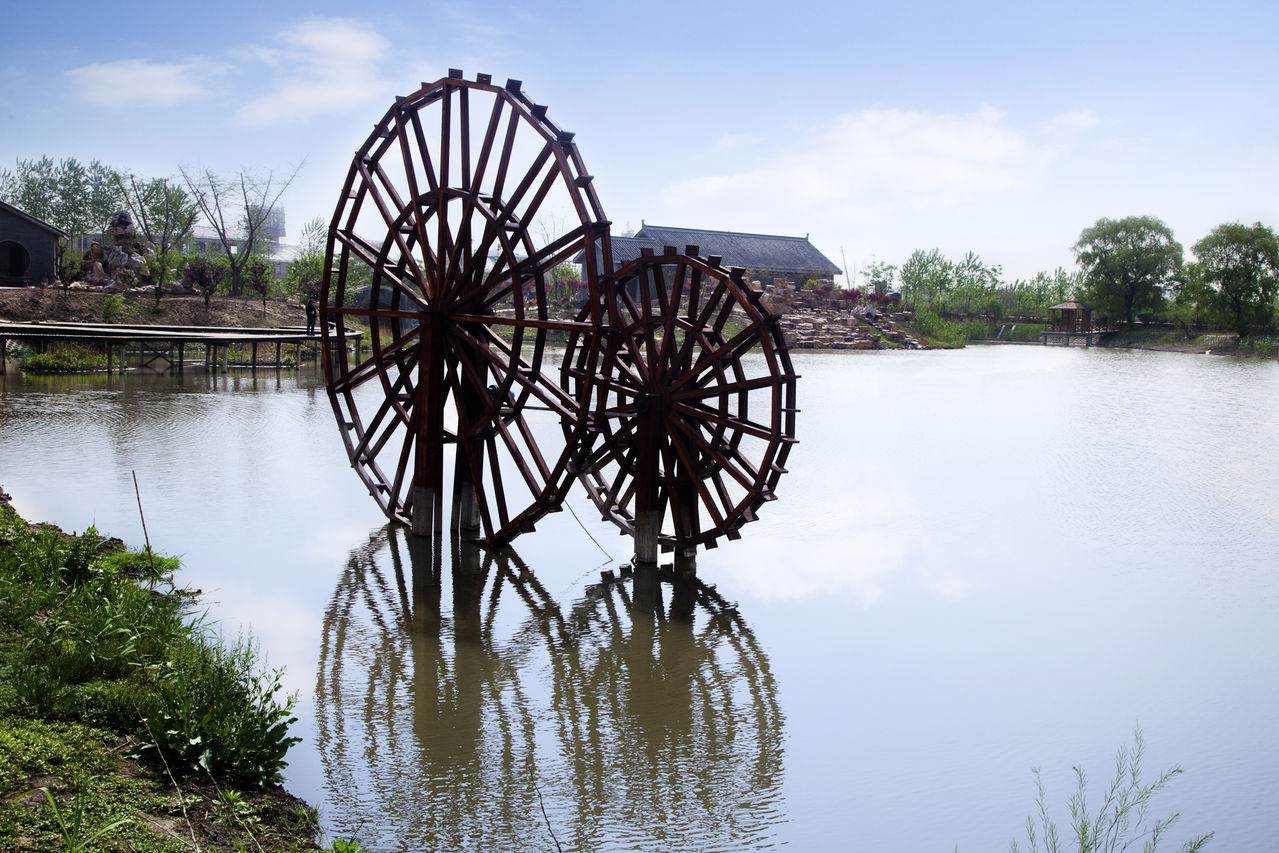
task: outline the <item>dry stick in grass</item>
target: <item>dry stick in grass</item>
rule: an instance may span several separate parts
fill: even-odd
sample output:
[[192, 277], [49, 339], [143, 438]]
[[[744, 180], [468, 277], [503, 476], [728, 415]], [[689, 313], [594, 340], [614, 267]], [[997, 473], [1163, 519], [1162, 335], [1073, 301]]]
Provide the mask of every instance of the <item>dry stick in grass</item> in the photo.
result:
[[152, 573], [153, 580], [155, 576], [155, 570], [154, 555], [149, 542], [149, 535], [147, 532], [136, 474], [136, 470], [131, 471], [135, 487], [135, 493], [137, 500], [144, 536], [148, 558], [149, 557]]
[[148, 732], [156, 746], [156, 753], [164, 767], [166, 773], [177, 794], [178, 803], [191, 836], [192, 844], [195, 853], [202, 853], [195, 831], [187, 810], [183, 793], [174, 776], [152, 731], [149, 722], [135, 706]]
[[[260, 853], [266, 853], [262, 847], [260, 842], [248, 824], [237, 813], [233, 815], [234, 819], [248, 835]], [[225, 804], [231, 801], [225, 795], [211, 772], [205, 767], [205, 771], [217, 794], [221, 803]]]

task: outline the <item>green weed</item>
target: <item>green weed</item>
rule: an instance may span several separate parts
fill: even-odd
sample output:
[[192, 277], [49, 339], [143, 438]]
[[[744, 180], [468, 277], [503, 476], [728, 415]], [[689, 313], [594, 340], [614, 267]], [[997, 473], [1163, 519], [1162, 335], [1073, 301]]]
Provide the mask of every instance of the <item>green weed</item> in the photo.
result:
[[92, 822], [86, 826], [84, 802], [78, 797], [74, 798], [72, 812], [66, 817], [58, 807], [55, 797], [49, 793], [48, 787], [38, 789], [43, 793], [57, 823], [65, 850], [81, 853], [100, 838], [110, 838], [122, 827], [134, 822], [130, 819], [119, 819], [107, 824], [94, 827]]
[[[1077, 787], [1068, 800], [1071, 840], [1063, 841], [1061, 831], [1049, 816], [1046, 789], [1038, 769], [1033, 770], [1037, 788], [1037, 815], [1026, 818], [1025, 831], [1027, 853], [1060, 853], [1071, 850], [1081, 853], [1118, 853], [1140, 843], [1144, 853], [1153, 853], [1168, 832], [1180, 818], [1179, 812], [1151, 821], [1149, 815], [1152, 798], [1182, 772], [1180, 767], [1173, 767], [1157, 775], [1153, 781], [1143, 781], [1144, 742], [1140, 728], [1134, 731], [1133, 748], [1121, 747], [1116, 754], [1114, 776], [1105, 790], [1101, 804], [1094, 812], [1087, 804], [1087, 776], [1079, 766], [1073, 767]], [[1214, 834], [1210, 833], [1186, 841], [1177, 849], [1183, 853], [1194, 853], [1203, 849]], [[1011, 853], [1023, 850], [1015, 839], [1010, 842]]]
[[24, 360], [21, 366], [24, 371], [32, 373], [60, 374], [103, 371], [107, 366], [107, 356], [79, 344], [65, 344], [45, 353], [32, 355]]
[[102, 304], [101, 313], [102, 318], [105, 323], [117, 323], [124, 317], [127, 307], [125, 297], [121, 294], [116, 293], [107, 297]]

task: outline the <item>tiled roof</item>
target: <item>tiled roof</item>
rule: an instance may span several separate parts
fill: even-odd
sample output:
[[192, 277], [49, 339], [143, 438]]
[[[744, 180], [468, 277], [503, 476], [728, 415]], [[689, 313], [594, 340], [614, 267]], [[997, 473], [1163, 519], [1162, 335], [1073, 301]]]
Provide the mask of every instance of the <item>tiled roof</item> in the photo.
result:
[[[807, 238], [654, 226], [645, 224], [634, 236], [611, 236], [613, 264], [618, 267], [641, 256], [641, 249], [652, 249], [655, 254], [661, 254], [665, 246], [672, 246], [682, 253], [688, 245], [697, 246], [699, 256], [718, 255], [726, 267], [743, 267], [749, 271], [760, 270], [785, 274], [829, 277], [842, 272], [815, 248]], [[572, 261], [579, 264], [584, 260], [580, 253]]]
[[[811, 244], [807, 237], [797, 237], [657, 226], [644, 224], [632, 240], [643, 240], [642, 245], [655, 245], [658, 251], [668, 245], [677, 247], [681, 252], [687, 244], [697, 246], [701, 255], [719, 255], [725, 266], [739, 266], [751, 270], [764, 270], [783, 273], [830, 276], [842, 272]], [[614, 238], [613, 246], [616, 260], [618, 253], [618, 238]]]

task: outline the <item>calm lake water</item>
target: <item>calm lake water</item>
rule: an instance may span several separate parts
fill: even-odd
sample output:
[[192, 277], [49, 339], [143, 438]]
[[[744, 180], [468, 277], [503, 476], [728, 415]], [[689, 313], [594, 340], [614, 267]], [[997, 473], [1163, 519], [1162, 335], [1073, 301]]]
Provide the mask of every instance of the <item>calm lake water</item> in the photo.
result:
[[1179, 763], [1185, 771], [1155, 803], [1154, 814], [1183, 811], [1174, 839], [1215, 829], [1217, 850], [1271, 851], [1279, 824], [1279, 584], [1279, 364], [1187, 355], [1028, 347], [971, 348], [957, 352], [800, 354], [800, 438], [777, 494], [741, 538], [699, 556], [699, 588], [666, 587], [656, 613], [633, 608], [631, 581], [601, 585], [599, 574], [629, 557], [629, 547], [580, 494], [504, 553], [430, 547], [387, 526], [348, 464], [318, 373], [42, 378], [0, 377], [0, 482], [23, 515], [79, 531], [92, 524], [137, 546], [143, 542], [131, 472], [136, 471], [152, 544], [184, 559], [180, 580], [198, 589], [228, 635], [250, 629], [300, 699], [287, 787], [319, 807], [327, 831], [379, 850], [721, 850], [1003, 850], [1035, 807], [1032, 767], [1040, 767], [1060, 823], [1076, 763], [1088, 770], [1097, 803], [1117, 749], [1142, 727], [1150, 772]]

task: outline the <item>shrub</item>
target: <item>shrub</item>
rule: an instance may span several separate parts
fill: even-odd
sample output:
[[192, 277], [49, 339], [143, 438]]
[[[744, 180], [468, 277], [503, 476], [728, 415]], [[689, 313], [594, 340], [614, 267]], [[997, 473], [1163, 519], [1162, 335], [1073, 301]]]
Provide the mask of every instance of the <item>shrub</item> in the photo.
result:
[[288, 748], [301, 739], [288, 736], [288, 726], [297, 719], [289, 715], [297, 697], [289, 697], [282, 703], [275, 698], [282, 688], [282, 670], [257, 671], [257, 651], [251, 641], [242, 638], [229, 648], [203, 638], [179, 646], [160, 687], [160, 713], [146, 721], [155, 748], [160, 749], [173, 771], [188, 774], [208, 773], [233, 777], [258, 785], [279, 781]]
[[113, 324], [118, 322], [123, 318], [127, 306], [124, 295], [116, 293], [108, 296], [102, 305], [101, 311], [101, 315], [104, 322]]
[[914, 322], [919, 333], [928, 345], [944, 347], [956, 347], [963, 346], [965, 339], [961, 330], [954, 324], [947, 321], [928, 307], [921, 306], [916, 309]]
[[105, 354], [96, 352], [78, 344], [67, 344], [47, 353], [31, 355], [23, 362], [22, 367], [24, 371], [32, 373], [61, 374], [100, 371], [107, 368], [107, 358]]
[[[263, 784], [278, 779], [288, 748], [299, 740], [288, 736], [293, 698], [280, 698], [282, 671], [259, 671], [255, 646], [245, 639], [225, 648], [212, 638], [203, 624], [185, 613], [182, 595], [173, 590], [170, 577], [177, 560], [124, 550], [118, 540], [106, 539], [93, 529], [71, 538], [52, 528], [29, 528], [9, 510], [0, 511], [0, 716], [18, 713], [104, 725], [148, 739], [148, 752], [159, 750], [176, 772], [207, 773]], [[169, 584], [167, 593], [154, 588], [163, 580]]]

